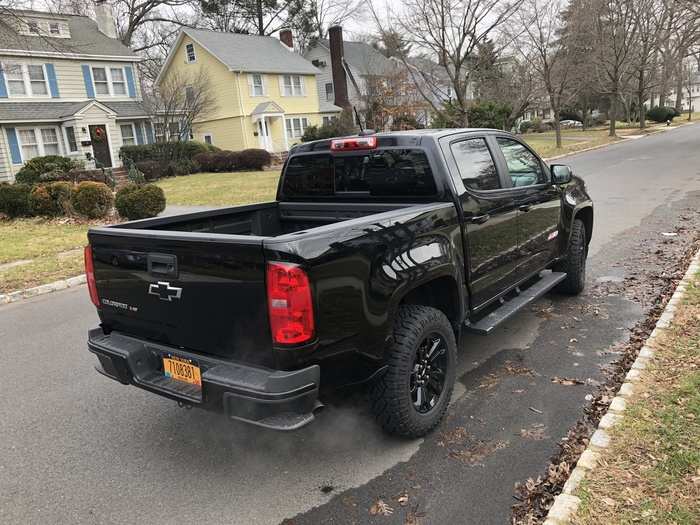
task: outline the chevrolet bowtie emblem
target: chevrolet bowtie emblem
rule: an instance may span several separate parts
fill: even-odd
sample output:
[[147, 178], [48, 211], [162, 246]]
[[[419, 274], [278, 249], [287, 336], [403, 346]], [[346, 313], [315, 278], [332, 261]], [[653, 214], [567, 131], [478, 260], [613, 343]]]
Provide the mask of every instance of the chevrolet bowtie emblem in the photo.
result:
[[165, 301], [172, 302], [173, 299], [181, 299], [182, 288], [176, 287], [172, 287], [169, 282], [158, 282], [149, 285], [148, 294], [157, 296], [160, 300]]

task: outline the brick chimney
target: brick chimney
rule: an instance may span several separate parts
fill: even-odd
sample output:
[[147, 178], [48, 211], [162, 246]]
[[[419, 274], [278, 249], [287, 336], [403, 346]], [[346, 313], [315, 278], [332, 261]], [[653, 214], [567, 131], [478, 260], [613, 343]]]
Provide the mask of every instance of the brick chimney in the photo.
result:
[[291, 29], [287, 28], [282, 28], [279, 32], [279, 37], [280, 41], [284, 44], [292, 51], [294, 47], [293, 42], [293, 34]]
[[117, 35], [115, 21], [110, 4], [105, 0], [95, 0], [95, 18], [99, 31], [109, 38], [116, 39]]
[[344, 65], [344, 48], [342, 30], [342, 26], [334, 26], [329, 28], [329, 38], [331, 59], [332, 75], [335, 99], [334, 104], [344, 109], [350, 109], [350, 104], [348, 96], [348, 91], [346, 73]]

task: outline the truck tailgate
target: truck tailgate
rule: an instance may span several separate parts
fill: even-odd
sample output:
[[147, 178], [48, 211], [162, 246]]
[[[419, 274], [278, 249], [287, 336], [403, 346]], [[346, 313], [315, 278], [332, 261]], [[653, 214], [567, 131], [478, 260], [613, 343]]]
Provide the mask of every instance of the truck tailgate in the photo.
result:
[[268, 318], [265, 284], [265, 265], [261, 238], [230, 235], [209, 235], [189, 233], [153, 232], [115, 228], [91, 229], [88, 235], [92, 249], [96, 282], [100, 303], [100, 314], [103, 328], [177, 347], [263, 366], [273, 366], [273, 357]]

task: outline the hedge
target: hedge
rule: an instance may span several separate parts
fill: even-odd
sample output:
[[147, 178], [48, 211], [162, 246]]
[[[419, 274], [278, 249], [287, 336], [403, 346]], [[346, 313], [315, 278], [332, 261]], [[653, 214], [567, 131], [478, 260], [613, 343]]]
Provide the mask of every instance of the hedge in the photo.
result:
[[652, 108], [647, 111], [647, 118], [648, 118], [658, 123], [662, 123], [668, 121], [672, 121], [678, 114], [674, 107], [663, 107], [657, 106]]
[[81, 167], [81, 163], [75, 161], [69, 158], [55, 155], [44, 156], [36, 157], [26, 162], [17, 174], [15, 178], [16, 182], [26, 184], [35, 184], [40, 181], [42, 175], [53, 172], [57, 173], [67, 173], [74, 169]]
[[29, 184], [18, 183], [14, 184], [0, 183], [0, 211], [12, 218], [24, 216], [29, 216], [31, 213], [29, 202], [29, 196], [32, 188]]
[[109, 213], [112, 207], [114, 199], [112, 192], [106, 184], [95, 182], [83, 182], [74, 187], [71, 199], [71, 204], [76, 213], [91, 219], [106, 217]]
[[54, 182], [54, 183], [38, 185], [32, 188], [29, 195], [29, 208], [32, 215], [51, 216], [56, 216], [66, 214], [72, 210], [70, 204], [73, 185], [66, 182]]
[[178, 141], [149, 144], [145, 145], [123, 146], [120, 151], [120, 157], [124, 160], [129, 159], [135, 162], [148, 161], [178, 161], [184, 159], [190, 160], [196, 155], [202, 153], [220, 151], [216, 147], [203, 143], [195, 141]]
[[118, 191], [116, 196], [115, 205], [120, 216], [133, 220], [155, 217], [165, 209], [166, 203], [164, 192], [160, 187], [151, 184], [141, 185], [129, 184]]

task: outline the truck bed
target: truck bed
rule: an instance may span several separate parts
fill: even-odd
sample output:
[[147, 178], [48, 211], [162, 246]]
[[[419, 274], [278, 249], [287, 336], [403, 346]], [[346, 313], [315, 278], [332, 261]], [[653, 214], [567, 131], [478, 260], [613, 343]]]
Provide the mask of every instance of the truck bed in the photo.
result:
[[261, 237], [276, 237], [288, 234], [299, 234], [314, 228], [380, 213], [409, 207], [411, 204], [369, 203], [322, 203], [269, 202], [258, 204], [210, 210], [175, 216], [135, 221], [111, 227], [134, 229], [250, 236]]

